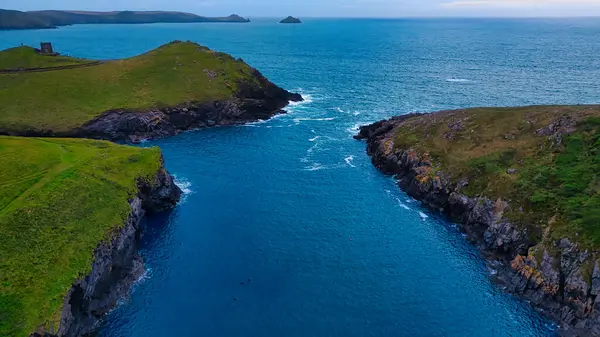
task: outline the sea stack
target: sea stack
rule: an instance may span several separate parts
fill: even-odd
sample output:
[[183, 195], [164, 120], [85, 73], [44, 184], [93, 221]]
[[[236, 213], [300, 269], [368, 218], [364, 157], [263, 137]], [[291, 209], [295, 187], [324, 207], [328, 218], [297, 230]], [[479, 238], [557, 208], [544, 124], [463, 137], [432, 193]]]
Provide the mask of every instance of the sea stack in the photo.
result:
[[288, 17], [280, 21], [280, 23], [287, 24], [298, 24], [302, 23], [300, 19], [290, 16], [288, 16]]

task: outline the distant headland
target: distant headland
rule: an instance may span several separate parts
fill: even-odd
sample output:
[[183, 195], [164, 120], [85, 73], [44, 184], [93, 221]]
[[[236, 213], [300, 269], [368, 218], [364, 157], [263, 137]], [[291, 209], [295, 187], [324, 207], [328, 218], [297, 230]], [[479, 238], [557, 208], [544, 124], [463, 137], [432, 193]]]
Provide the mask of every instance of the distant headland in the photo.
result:
[[279, 23], [288, 24], [298, 24], [303, 22], [299, 19], [291, 16], [288, 16], [288, 17], [280, 21]]
[[22, 11], [0, 9], [0, 30], [37, 29], [48, 29], [77, 24], [131, 24], [154, 23], [186, 23], [209, 22], [236, 23], [247, 23], [251, 21], [235, 14], [225, 17], [205, 17], [190, 13], [181, 12], [159, 11], [124, 11], [102, 12], [78, 11], [67, 11], [51, 10], [22, 12]]

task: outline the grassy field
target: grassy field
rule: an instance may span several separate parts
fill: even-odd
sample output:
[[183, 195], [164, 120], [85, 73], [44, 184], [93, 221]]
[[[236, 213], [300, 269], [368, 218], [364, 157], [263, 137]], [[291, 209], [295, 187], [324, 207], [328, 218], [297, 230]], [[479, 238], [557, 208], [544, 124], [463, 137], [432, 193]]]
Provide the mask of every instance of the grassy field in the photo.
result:
[[[67, 131], [77, 127], [109, 110], [122, 108], [133, 109], [147, 109], [157, 107], [178, 105], [185, 102], [215, 100], [231, 98], [239, 81], [256, 81], [252, 74], [252, 68], [226, 54], [215, 52], [192, 42], [181, 42], [167, 44], [149, 52], [132, 58], [108, 62], [91, 67], [35, 73], [0, 74], [0, 130], [14, 131], [39, 130]], [[8, 51], [0, 52], [0, 61], [3, 56]]]
[[129, 216], [128, 200], [136, 191], [137, 178], [150, 179], [160, 168], [160, 152], [157, 148], [145, 149], [116, 145], [108, 142], [77, 139], [57, 139], [0, 137], [0, 243], [0, 336], [7, 337], [28, 335], [42, 325], [58, 327], [64, 297], [74, 281], [90, 271], [94, 249], [103, 240]]
[[[509, 200], [512, 207], [506, 216], [524, 225], [531, 225], [537, 234], [550, 227], [551, 238], [569, 237], [590, 247], [600, 247], [600, 144], [600, 106], [540, 106], [516, 108], [479, 108], [428, 114], [409, 119], [398, 129], [394, 141], [394, 147], [405, 149], [411, 148], [428, 154], [434, 164], [433, 173], [440, 170], [449, 174], [455, 180], [467, 177], [470, 183], [462, 192], [471, 196], [481, 195]], [[563, 135], [559, 141], [547, 135], [537, 135], [536, 131], [555, 122], [563, 116], [570, 116], [571, 122], [567, 123], [573, 132]]]
[[34, 48], [27, 46], [22, 46], [0, 51], [0, 70], [22, 69], [39, 68], [46, 68], [76, 65], [92, 63], [92, 61], [83, 59], [79, 59], [66, 56], [46, 56], [38, 54]]

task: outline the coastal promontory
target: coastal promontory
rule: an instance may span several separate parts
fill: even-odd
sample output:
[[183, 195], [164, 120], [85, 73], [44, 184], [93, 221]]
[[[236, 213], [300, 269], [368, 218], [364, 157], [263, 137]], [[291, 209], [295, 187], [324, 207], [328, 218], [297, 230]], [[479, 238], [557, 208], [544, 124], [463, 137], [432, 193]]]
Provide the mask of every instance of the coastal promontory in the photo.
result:
[[0, 30], [43, 29], [79, 24], [136, 24], [159, 23], [246, 23], [251, 21], [235, 14], [225, 17], [207, 17], [185, 12], [161, 11], [116, 11], [104, 12], [82, 11], [46, 10], [21, 12], [23, 11], [0, 9]]
[[290, 101], [299, 101], [303, 98], [277, 86], [264, 77], [261, 73], [244, 62], [227, 54], [214, 51], [192, 42], [175, 41], [138, 56], [122, 60], [104, 61], [83, 60], [57, 55], [44, 55], [32, 47], [17, 47], [0, 52], [3, 67], [0, 71], [0, 105], [2, 109], [0, 116], [0, 134], [18, 136], [77, 137], [130, 141], [173, 135], [187, 130], [220, 125], [231, 125], [267, 119], [282, 112]]
[[600, 291], [600, 191], [598, 176], [600, 169], [600, 106], [536, 106], [512, 108], [478, 108], [399, 116], [362, 127], [356, 138], [367, 140], [367, 150], [375, 166], [384, 172], [395, 176], [400, 187], [414, 198], [454, 219], [497, 268], [497, 279], [505, 284], [507, 290], [525, 298], [561, 325], [561, 333], [570, 336], [600, 336], [600, 302], [596, 299]]
[[291, 16], [288, 16], [288, 17], [280, 21], [279, 23], [286, 24], [299, 24], [303, 22], [299, 19]]
[[174, 207], [180, 197], [181, 192], [163, 166], [162, 154], [158, 148], [147, 149], [118, 145], [105, 141], [79, 139], [35, 138], [0, 136], [0, 183], [2, 190], [0, 197], [0, 325], [0, 336], [10, 337], [39, 336], [81, 336], [89, 333], [104, 313], [108, 312], [144, 272], [144, 266], [137, 250], [144, 213], [161, 211]]

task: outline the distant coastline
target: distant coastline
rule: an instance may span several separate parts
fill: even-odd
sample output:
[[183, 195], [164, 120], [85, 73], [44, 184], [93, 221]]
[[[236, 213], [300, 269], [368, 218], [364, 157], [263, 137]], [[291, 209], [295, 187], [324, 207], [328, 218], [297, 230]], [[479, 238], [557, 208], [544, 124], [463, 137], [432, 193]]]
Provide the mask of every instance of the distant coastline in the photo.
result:
[[0, 30], [46, 29], [52, 29], [64, 26], [79, 24], [132, 24], [155, 23], [199, 23], [203, 22], [207, 23], [211, 22], [218, 23], [248, 23], [250, 20], [235, 14], [225, 17], [205, 17], [190, 13], [180, 12], [158, 11], [125, 11], [103, 12], [79, 11], [63, 11], [55, 10], [33, 11], [24, 12], [15, 10], [0, 9]]

